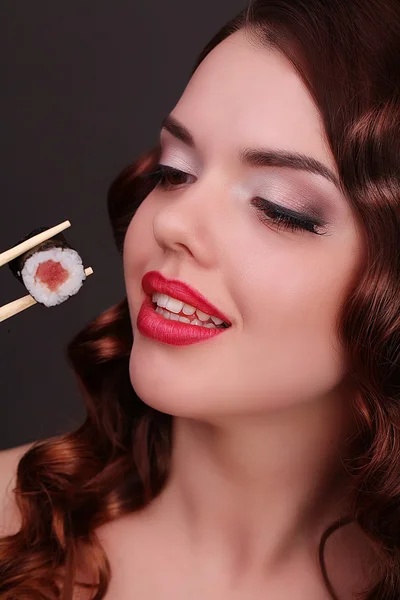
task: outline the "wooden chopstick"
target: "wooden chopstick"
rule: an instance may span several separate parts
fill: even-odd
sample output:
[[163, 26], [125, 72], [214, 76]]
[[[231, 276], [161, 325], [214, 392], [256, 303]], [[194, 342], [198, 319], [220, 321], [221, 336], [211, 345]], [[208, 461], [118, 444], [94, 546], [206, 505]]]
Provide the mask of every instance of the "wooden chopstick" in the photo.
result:
[[0, 253], [0, 267], [17, 257], [31, 249], [40, 243], [47, 240], [71, 226], [70, 220], [67, 220], [41, 233], [36, 235], [8, 250]]
[[[0, 322], [1, 322], [28, 308], [38, 302], [29, 294], [27, 295], [0, 307]], [[85, 272], [86, 276], [93, 274], [93, 269], [90, 267], [86, 267]]]

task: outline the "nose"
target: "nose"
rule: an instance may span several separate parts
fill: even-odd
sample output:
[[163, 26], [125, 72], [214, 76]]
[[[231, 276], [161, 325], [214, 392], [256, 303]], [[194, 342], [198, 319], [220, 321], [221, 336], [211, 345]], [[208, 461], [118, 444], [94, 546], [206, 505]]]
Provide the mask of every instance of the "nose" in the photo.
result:
[[209, 267], [213, 264], [220, 241], [220, 233], [223, 226], [221, 209], [220, 205], [222, 192], [221, 184], [217, 184], [215, 177], [210, 177], [186, 185], [184, 188], [166, 192], [161, 192], [164, 196], [161, 208], [154, 214], [153, 223], [153, 230], [155, 239], [160, 247], [165, 251], [172, 251], [176, 253], [185, 253], [193, 257], [205, 267]]

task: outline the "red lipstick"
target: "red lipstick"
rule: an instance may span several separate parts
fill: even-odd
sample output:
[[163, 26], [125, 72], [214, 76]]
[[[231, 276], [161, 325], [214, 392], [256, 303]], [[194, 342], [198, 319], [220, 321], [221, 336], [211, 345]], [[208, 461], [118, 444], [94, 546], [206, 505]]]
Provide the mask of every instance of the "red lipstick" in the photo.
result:
[[157, 313], [151, 298], [152, 294], [156, 292], [165, 294], [192, 306], [205, 313], [219, 318], [229, 325], [231, 324], [228, 318], [199, 292], [188, 285], [176, 279], [169, 280], [157, 271], [150, 271], [142, 278], [142, 287], [147, 296], [139, 312], [137, 319], [137, 329], [145, 336], [171, 345], [186, 345], [209, 339], [224, 332], [227, 328], [209, 328], [202, 326], [189, 324], [174, 320], [170, 320]]

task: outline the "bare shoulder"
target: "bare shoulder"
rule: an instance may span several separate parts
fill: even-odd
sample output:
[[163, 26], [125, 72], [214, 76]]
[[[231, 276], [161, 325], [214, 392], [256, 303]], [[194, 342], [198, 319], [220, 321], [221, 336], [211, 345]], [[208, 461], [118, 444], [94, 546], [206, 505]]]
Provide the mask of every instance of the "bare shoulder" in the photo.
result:
[[19, 461], [22, 457], [30, 448], [35, 442], [31, 442], [20, 446], [0, 451], [0, 536], [9, 535], [16, 532], [20, 525], [20, 518], [18, 509], [15, 502], [13, 490], [16, 483], [16, 478], [17, 468]]

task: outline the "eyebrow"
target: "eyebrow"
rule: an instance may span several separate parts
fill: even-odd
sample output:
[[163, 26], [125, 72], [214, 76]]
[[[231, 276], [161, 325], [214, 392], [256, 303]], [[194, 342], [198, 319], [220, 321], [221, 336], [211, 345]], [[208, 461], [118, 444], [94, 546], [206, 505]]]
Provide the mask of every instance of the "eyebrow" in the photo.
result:
[[[239, 153], [239, 160], [246, 165], [257, 167], [285, 167], [304, 171], [315, 174], [321, 175], [335, 185], [340, 191], [341, 187], [340, 182], [335, 173], [324, 164], [312, 157], [296, 152], [267, 148], [259, 149], [244, 148]], [[194, 137], [188, 129], [174, 117], [170, 114], [162, 120], [162, 129], [166, 130], [176, 138], [192, 148], [196, 148]]]

